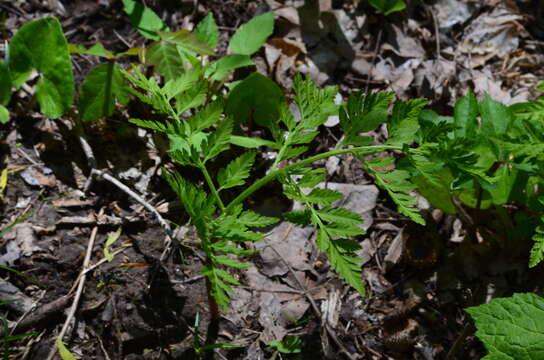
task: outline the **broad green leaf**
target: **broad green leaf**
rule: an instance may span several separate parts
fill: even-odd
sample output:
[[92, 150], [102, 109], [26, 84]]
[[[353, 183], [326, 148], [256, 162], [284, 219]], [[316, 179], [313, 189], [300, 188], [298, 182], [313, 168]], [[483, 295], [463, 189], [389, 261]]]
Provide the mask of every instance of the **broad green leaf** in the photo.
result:
[[241, 136], [232, 135], [230, 139], [230, 143], [238, 146], [251, 149], [260, 147], [265, 146], [269, 147], [273, 149], [279, 149], [280, 146], [276, 143], [271, 141], [258, 138], [247, 137]]
[[518, 293], [509, 298], [498, 298], [480, 306], [467, 308], [466, 310], [474, 320], [477, 330], [476, 335], [484, 344], [489, 353], [484, 359], [536, 360], [542, 359], [544, 352], [544, 299], [532, 293]]
[[274, 27], [274, 12], [268, 12], [254, 18], [237, 30], [229, 42], [229, 50], [236, 54], [251, 55], [257, 51], [265, 42], [268, 37], [273, 33]]
[[501, 103], [493, 100], [487, 93], [485, 97], [479, 104], [480, 115], [482, 124], [481, 127], [482, 134], [487, 136], [500, 135], [505, 134], [509, 127], [512, 120], [512, 115], [510, 112], [508, 107]]
[[0, 105], [7, 105], [10, 99], [11, 95], [11, 79], [8, 67], [4, 62], [0, 62]]
[[477, 120], [476, 118], [479, 112], [477, 99], [473, 93], [469, 90], [468, 94], [460, 99], [455, 103], [454, 112], [454, 122], [459, 128], [455, 130], [455, 135], [460, 137], [467, 136], [474, 136], [476, 130], [477, 124]]
[[369, 0], [369, 3], [375, 8], [380, 11], [386, 16], [392, 14], [392, 13], [404, 10], [406, 7], [405, 1], [401, 0]]
[[494, 183], [490, 184], [486, 182], [481, 182], [481, 186], [490, 193], [492, 200], [495, 205], [504, 205], [510, 200], [510, 196], [516, 183], [517, 174], [518, 172], [516, 168], [511, 168], [507, 165], [502, 165], [496, 171], [493, 177]]
[[122, 228], [120, 227], [114, 232], [108, 233], [108, 237], [104, 245], [103, 251], [104, 257], [108, 260], [106, 261], [110, 262], [113, 260], [113, 256], [110, 251], [111, 244], [112, 245], [117, 241], [121, 234]]
[[68, 111], [73, 101], [74, 89], [74, 82], [71, 61], [67, 43], [58, 20], [53, 17], [49, 17], [30, 22], [21, 27], [12, 39], [9, 49], [9, 69], [12, 81], [15, 87], [20, 87], [27, 79], [33, 69], [37, 70], [40, 75], [36, 90], [36, 97], [42, 113], [51, 118], [56, 118]]
[[154, 40], [159, 40], [158, 31], [169, 31], [168, 27], [153, 10], [134, 0], [122, 0], [123, 4], [123, 10], [129, 17], [133, 26], [145, 37]]
[[163, 32], [159, 32], [162, 40], [181, 47], [181, 48], [200, 55], [215, 55], [214, 50], [206, 43], [202, 41], [193, 33], [187, 30], [180, 30], [173, 33]]
[[8, 122], [9, 120], [9, 111], [5, 106], [1, 105], [0, 106], [0, 124], [3, 124]]
[[146, 65], [153, 65], [158, 73], [164, 77], [166, 81], [177, 78], [183, 74], [184, 70], [184, 64], [182, 55], [179, 52], [175, 44], [173, 44], [163, 41], [157, 41], [150, 46], [146, 53], [145, 60]]
[[200, 21], [196, 28], [194, 32], [198, 39], [207, 44], [210, 48], [214, 48], [217, 46], [219, 39], [219, 31], [215, 21], [212, 13], [210, 12], [205, 18]]
[[232, 117], [237, 124], [246, 123], [250, 118], [258, 124], [262, 126], [268, 126], [276, 123], [279, 116], [278, 108], [280, 103], [285, 101], [283, 94], [278, 85], [268, 78], [258, 73], [253, 73], [245, 79], [230, 92], [225, 109], [226, 114]]
[[226, 78], [231, 71], [242, 67], [255, 65], [255, 64], [248, 55], [232, 54], [223, 57], [220, 59], [212, 63], [206, 73], [212, 80], [221, 81]]
[[121, 104], [126, 105], [129, 100], [129, 93], [128, 86], [118, 64], [112, 62], [99, 65], [94, 68], [88, 73], [79, 90], [79, 112], [80, 116], [83, 121], [92, 121], [103, 117], [112, 115], [115, 108], [116, 99]]
[[245, 183], [245, 179], [250, 176], [250, 171], [252, 167], [255, 160], [256, 152], [246, 152], [229, 163], [226, 168], [221, 168], [218, 173], [217, 178], [218, 183], [219, 187], [218, 191], [229, 188], [242, 185]]
[[58, 350], [60, 356], [62, 360], [77, 360], [77, 359], [66, 347], [62, 341], [61, 337], [57, 337], [55, 344]]

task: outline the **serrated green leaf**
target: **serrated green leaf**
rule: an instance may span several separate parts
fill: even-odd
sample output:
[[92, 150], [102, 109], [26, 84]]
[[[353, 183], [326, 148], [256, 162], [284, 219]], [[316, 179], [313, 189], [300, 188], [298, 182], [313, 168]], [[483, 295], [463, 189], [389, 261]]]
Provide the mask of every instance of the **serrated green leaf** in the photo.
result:
[[205, 149], [205, 154], [204, 163], [218, 155], [229, 148], [230, 140], [233, 127], [232, 119], [228, 118], [220, 122], [220, 123], [216, 130], [209, 136]]
[[341, 237], [352, 237], [361, 235], [365, 233], [365, 231], [357, 225], [350, 224], [343, 222], [345, 223], [337, 223], [326, 225], [326, 231], [332, 236], [336, 238]]
[[330, 189], [326, 189], [314, 188], [309, 194], [305, 196], [306, 200], [315, 203], [322, 205], [329, 205], [334, 202], [342, 198], [343, 196], [342, 194], [336, 191]]
[[247, 210], [242, 213], [238, 219], [238, 221], [248, 227], [266, 227], [275, 224], [280, 220], [276, 218], [264, 216], [250, 210]]
[[202, 109], [190, 117], [187, 121], [189, 124], [192, 132], [199, 132], [208, 128], [219, 121], [223, 110], [223, 104], [221, 100], [217, 100], [212, 102]]
[[395, 103], [390, 121], [388, 125], [389, 138], [388, 143], [393, 145], [410, 144], [415, 141], [415, 136], [419, 129], [418, 117], [423, 109], [427, 104], [427, 99], [413, 99], [405, 102], [401, 101]]
[[40, 74], [35, 95], [42, 113], [51, 118], [57, 118], [69, 110], [73, 101], [74, 89], [74, 82], [71, 61], [67, 43], [59, 21], [53, 17], [48, 17], [30, 22], [22, 26], [13, 37], [9, 47], [9, 58], [8, 63], [11, 79], [15, 87], [20, 87], [27, 79], [33, 69], [37, 70]]
[[276, 340], [273, 341], [268, 344], [270, 347], [280, 352], [285, 354], [300, 353], [302, 350], [302, 342], [299, 336], [286, 336], [282, 341]]
[[334, 102], [335, 97], [338, 91], [337, 87], [326, 87], [322, 89], [318, 88], [309, 78], [303, 79], [298, 73], [293, 82], [293, 90], [295, 94], [294, 98], [301, 114], [301, 120], [297, 127], [298, 130], [304, 130], [313, 129], [323, 124], [337, 107]]
[[220, 241], [210, 244], [211, 248], [216, 252], [222, 252], [237, 255], [247, 256], [248, 255], [254, 254], [257, 250], [246, 250], [238, 247], [234, 245], [230, 244], [225, 240], [221, 241]]
[[488, 304], [467, 308], [466, 310], [474, 320], [477, 330], [476, 335], [484, 344], [489, 353], [484, 359], [536, 360], [541, 358], [544, 353], [544, 299], [534, 294], [528, 293], [523, 294], [519, 293], [509, 298], [499, 298], [491, 300]]
[[217, 179], [218, 181], [219, 187], [218, 191], [229, 188], [242, 185], [245, 183], [245, 179], [250, 176], [250, 171], [254, 163], [256, 154], [255, 152], [246, 152], [229, 163], [226, 168], [221, 168], [218, 173]]
[[279, 161], [289, 160], [290, 159], [295, 158], [303, 154], [307, 151], [308, 151], [308, 147], [306, 146], [298, 146], [292, 147], [294, 146], [290, 146], [285, 149], [285, 150], [281, 156]]
[[273, 149], [278, 149], [281, 147], [274, 142], [267, 140], [259, 138], [253, 138], [249, 137], [232, 135], [230, 139], [230, 143], [234, 145], [246, 148], [252, 149], [257, 148], [263, 146], [269, 147]]
[[210, 48], [214, 48], [217, 46], [219, 39], [219, 31], [217, 25], [215, 21], [212, 13], [211, 12], [205, 17], [200, 21], [196, 28], [194, 32], [198, 39], [202, 41], [207, 44]]
[[159, 40], [158, 31], [169, 31], [168, 27], [154, 11], [140, 3], [133, 0], [122, 0], [123, 4], [123, 10], [129, 17], [133, 26], [145, 37], [154, 40]]
[[[386, 122], [388, 117], [388, 108], [395, 94], [391, 92], [380, 92], [367, 94], [362, 93], [350, 95], [347, 104], [340, 109], [340, 124], [345, 134], [346, 138], [350, 138], [350, 143], [355, 141], [359, 133], [371, 131], [381, 124]], [[344, 144], [349, 144], [345, 140]]]
[[530, 253], [529, 266], [530, 268], [534, 267], [540, 263], [544, 260], [544, 216], [540, 220], [540, 225], [536, 229], [532, 239], [534, 243], [531, 249]]
[[297, 225], [302, 226], [307, 226], [310, 224], [311, 220], [311, 212], [308, 210], [305, 210], [301, 211], [294, 211], [283, 213], [283, 216], [290, 222]]
[[171, 121], [165, 121], [163, 122], [130, 118], [128, 121], [138, 126], [145, 128], [162, 132], [167, 134], [176, 135], [180, 136], [180, 137], [188, 135], [188, 130], [183, 122]]
[[247, 263], [243, 263], [236, 260], [228, 256], [224, 255], [216, 255], [214, 258], [215, 261], [221, 264], [229, 267], [238, 268], [246, 268], [251, 267], [251, 265]]
[[305, 144], [310, 143], [318, 134], [319, 136], [319, 131], [315, 130], [317, 131], [311, 131], [299, 132], [293, 135], [293, 136], [289, 138], [289, 143], [292, 144]]
[[274, 27], [274, 12], [268, 12], [266, 13], [255, 17], [238, 29], [232, 37], [229, 43], [229, 50], [236, 54], [251, 55], [259, 50], [269, 36], [273, 33]]
[[333, 223], [355, 226], [361, 225], [364, 222], [360, 215], [357, 214], [348, 209], [340, 208], [325, 207], [325, 208], [316, 211], [321, 219]]
[[544, 97], [540, 97], [536, 100], [531, 102], [525, 102], [513, 104], [509, 108], [511, 112], [515, 117], [519, 119], [530, 120], [540, 119], [544, 118]]
[[363, 297], [366, 293], [361, 277], [361, 269], [360, 267], [361, 259], [349, 252], [345, 252], [338, 248], [339, 243], [332, 241], [324, 229], [318, 229], [316, 241], [320, 250], [326, 253], [333, 269], [351, 286], [361, 294]]
[[170, 173], [164, 171], [163, 174], [170, 186], [178, 196], [189, 216], [194, 220], [205, 217], [210, 216], [214, 210], [213, 201], [209, 201], [207, 194], [202, 190], [198, 189], [192, 184], [186, 180], [176, 172]]
[[7, 105], [10, 99], [11, 95], [11, 88], [12, 86], [11, 79], [8, 67], [4, 62], [0, 62], [0, 105]]
[[129, 91], [125, 78], [120, 71], [119, 65], [115, 63], [108, 63], [96, 66], [88, 73], [79, 90], [79, 102], [78, 100], [80, 118], [84, 121], [92, 121], [103, 117], [112, 115], [115, 108], [115, 104], [116, 100], [123, 105], [127, 104], [129, 100]]

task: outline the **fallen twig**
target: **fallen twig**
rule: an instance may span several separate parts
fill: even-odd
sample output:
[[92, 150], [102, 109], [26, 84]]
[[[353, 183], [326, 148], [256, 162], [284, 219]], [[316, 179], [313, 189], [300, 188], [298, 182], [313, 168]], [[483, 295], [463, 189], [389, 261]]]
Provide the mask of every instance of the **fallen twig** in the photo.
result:
[[[70, 323], [74, 316], [76, 311], [79, 304], [80, 297], [81, 297], [86, 279], [86, 275], [85, 271], [89, 265], [92, 251], [98, 230], [96, 225], [92, 230], [89, 240], [82, 268], [82, 274], [79, 280], [78, 284], [71, 307], [61, 330], [58, 337], [61, 341], [65, 334], [68, 329]], [[58, 349], [54, 344], [46, 360], [52, 360]], [[103, 214], [103, 209], [99, 212], [99, 216]]]

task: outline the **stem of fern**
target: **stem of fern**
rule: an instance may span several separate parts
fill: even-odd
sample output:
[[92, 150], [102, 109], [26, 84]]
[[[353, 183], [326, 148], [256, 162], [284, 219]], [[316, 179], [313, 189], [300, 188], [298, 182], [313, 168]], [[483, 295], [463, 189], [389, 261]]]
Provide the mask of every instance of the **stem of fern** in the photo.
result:
[[216, 201], [221, 211], [221, 212], [225, 212], [226, 208], [222, 201], [210, 175], [206, 168], [204, 164], [200, 163], [199, 162], [199, 167], [203, 174], [206, 182]]
[[277, 177], [299, 167], [333, 156], [351, 153], [365, 153], [369, 154], [389, 150], [402, 150], [402, 146], [383, 145], [379, 146], [366, 146], [347, 149], [332, 150], [321, 154], [316, 155], [278, 169], [273, 170], [268, 174], [255, 182], [229, 203], [225, 210], [227, 213], [234, 207], [244, 201], [248, 197], [263, 186]]

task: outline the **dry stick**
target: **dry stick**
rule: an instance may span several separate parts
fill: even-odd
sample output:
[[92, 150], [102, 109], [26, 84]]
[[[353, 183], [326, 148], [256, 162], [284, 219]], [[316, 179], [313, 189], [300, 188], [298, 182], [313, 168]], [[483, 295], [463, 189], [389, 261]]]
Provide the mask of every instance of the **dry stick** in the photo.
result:
[[[371, 64], [373, 68], [377, 55], [377, 54], [381, 45], [382, 28], [381, 30], [380, 28], [377, 39], [376, 44], [372, 58]], [[369, 94], [368, 93], [371, 77], [371, 69], [367, 77], [365, 87], [365, 94]]]
[[[80, 278], [78, 284], [76, 292], [70, 309], [63, 326], [58, 336], [58, 339], [62, 340], [67, 330], [70, 323], [76, 312], [86, 279], [86, 272]], [[92, 230], [89, 240], [82, 268], [82, 274], [89, 265], [95, 240], [98, 230], [98, 226], [95, 226]], [[56, 345], [54, 344], [46, 360], [52, 360], [55, 355], [57, 351]], [[103, 215], [103, 209], [100, 209], [99, 216]]]
[[436, 48], [436, 58], [439, 59], [441, 58], [440, 49], [440, 41], [439, 34], [440, 36], [438, 22], [435, 15], [430, 7], [427, 7], [427, 11], [428, 11], [433, 21], [434, 25], [435, 34]]
[[[322, 320], [322, 316], [320, 311], [317, 305], [307, 289], [301, 282], [296, 275], [294, 271], [287, 261], [283, 257], [271, 244], [266, 245], [271, 248], [277, 255], [286, 266], [310, 303], [314, 311], [320, 320]], [[345, 347], [339, 340], [334, 331], [330, 328], [326, 322], [324, 324], [326, 330], [328, 334], [344, 354], [351, 360], [357, 360]]]
[[76, 121], [76, 129], [80, 143], [87, 159], [89, 167], [92, 169], [84, 188], [84, 192], [87, 192], [95, 176], [105, 179], [116, 186], [143, 206], [154, 215], [165, 232], [166, 232], [165, 247], [162, 253], [159, 261], [162, 262], [168, 255], [173, 237], [173, 233], [168, 221], [167, 223], [157, 210], [140, 196], [114, 177], [103, 171], [98, 169], [96, 159], [90, 145], [84, 136], [82, 127], [80, 123]]

